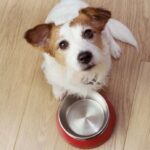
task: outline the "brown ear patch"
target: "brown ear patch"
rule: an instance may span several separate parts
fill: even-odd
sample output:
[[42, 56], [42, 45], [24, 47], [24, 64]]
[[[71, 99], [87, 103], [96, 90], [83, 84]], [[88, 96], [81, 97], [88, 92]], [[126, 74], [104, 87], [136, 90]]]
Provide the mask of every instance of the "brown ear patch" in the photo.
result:
[[91, 20], [92, 25], [96, 28], [100, 28], [98, 29], [103, 30], [104, 27], [108, 20], [109, 20], [111, 16], [111, 12], [102, 8], [87, 7], [87, 8], [81, 10], [80, 13], [84, 14], [90, 18]]
[[111, 16], [111, 12], [102, 8], [100, 8], [88, 7], [83, 9], [79, 12], [85, 14], [91, 18], [92, 19], [96, 21], [108, 20]]
[[100, 30], [102, 30], [107, 22], [110, 18], [111, 16], [111, 12], [102, 8], [86, 7], [88, 8], [81, 9], [79, 13], [79, 16], [72, 21], [71, 25], [75, 24], [76, 23], [80, 23], [80, 22], [85, 24], [89, 24], [94, 27]]
[[50, 36], [51, 29], [53, 25], [54, 24], [41, 24], [39, 25], [38, 25], [33, 28], [29, 30], [25, 33], [24, 37], [26, 40], [28, 42], [34, 46], [40, 47], [44, 47], [47, 42], [47, 41]]

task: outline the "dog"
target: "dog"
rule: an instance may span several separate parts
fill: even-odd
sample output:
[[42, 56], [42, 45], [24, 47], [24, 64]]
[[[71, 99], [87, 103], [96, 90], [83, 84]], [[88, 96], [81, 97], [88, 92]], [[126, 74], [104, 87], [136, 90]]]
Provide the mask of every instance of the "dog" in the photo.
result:
[[42, 65], [42, 69], [49, 84], [52, 85], [53, 93], [56, 99], [62, 99], [67, 94], [77, 94], [81, 96], [86, 96], [88, 93], [102, 89], [102, 87], [106, 85], [108, 81], [108, 76], [111, 69], [111, 61], [112, 57], [116, 59], [120, 57], [122, 51], [120, 47], [116, 42], [116, 39], [129, 44], [137, 48], [137, 43], [133, 35], [129, 29], [124, 25], [120, 22], [112, 18], [111, 17], [111, 11], [101, 8], [97, 8], [89, 6], [89, 4], [82, 0], [61, 0], [50, 12], [45, 22], [45, 23], [38, 25], [33, 28], [28, 30], [25, 34], [26, 41], [43, 52], [44, 61]]

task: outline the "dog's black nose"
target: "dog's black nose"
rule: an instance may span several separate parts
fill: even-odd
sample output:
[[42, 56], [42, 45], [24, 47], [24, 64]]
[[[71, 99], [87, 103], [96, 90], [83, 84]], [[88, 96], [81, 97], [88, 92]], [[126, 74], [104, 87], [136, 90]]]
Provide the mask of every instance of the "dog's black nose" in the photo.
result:
[[78, 56], [78, 61], [83, 64], [87, 64], [91, 61], [92, 57], [92, 53], [88, 51], [83, 51], [85, 52], [81, 52]]

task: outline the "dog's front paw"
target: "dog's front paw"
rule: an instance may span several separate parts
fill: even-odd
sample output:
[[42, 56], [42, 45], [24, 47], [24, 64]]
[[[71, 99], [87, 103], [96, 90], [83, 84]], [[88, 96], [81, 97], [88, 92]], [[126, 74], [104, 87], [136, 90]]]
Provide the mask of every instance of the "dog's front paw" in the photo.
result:
[[53, 86], [53, 93], [56, 100], [61, 100], [67, 95], [67, 91], [62, 88], [55, 86]]
[[111, 45], [111, 53], [112, 57], [116, 59], [120, 58], [122, 51], [122, 50], [118, 44], [114, 41]]

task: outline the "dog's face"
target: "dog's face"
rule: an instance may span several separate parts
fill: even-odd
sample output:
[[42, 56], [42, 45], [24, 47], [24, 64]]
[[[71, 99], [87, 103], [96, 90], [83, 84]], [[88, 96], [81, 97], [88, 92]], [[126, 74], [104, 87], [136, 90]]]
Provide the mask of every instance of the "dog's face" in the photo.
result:
[[48, 24], [42, 24], [35, 27], [27, 31], [25, 35], [25, 39], [31, 44], [36, 47], [38, 47], [42, 50], [48, 53], [52, 56], [61, 64], [71, 68], [78, 71], [85, 71], [91, 69], [102, 61], [103, 59], [104, 50], [103, 46], [103, 41], [101, 38], [101, 33], [105, 26], [105, 25], [110, 17], [111, 17], [111, 13], [109, 11], [99, 8], [95, 8], [89, 7], [84, 9], [83, 9], [79, 12], [79, 16], [70, 22], [63, 25], [57, 26], [56, 27], [54, 23]]

